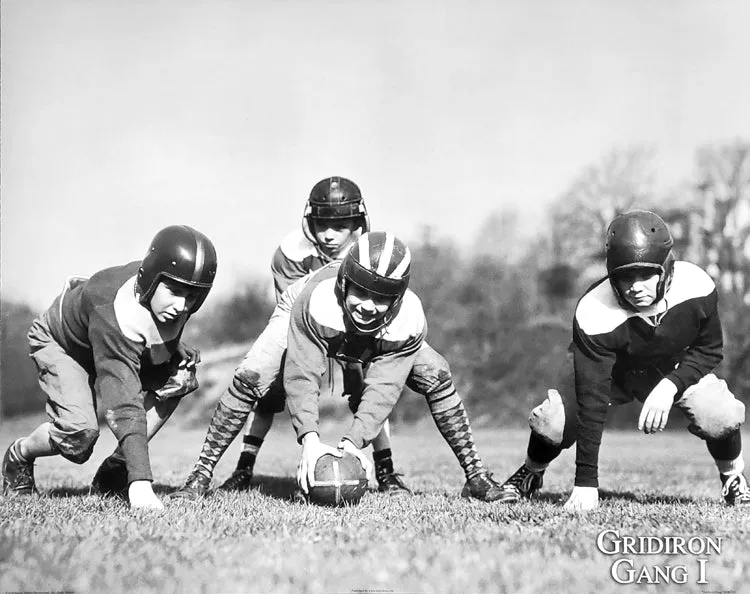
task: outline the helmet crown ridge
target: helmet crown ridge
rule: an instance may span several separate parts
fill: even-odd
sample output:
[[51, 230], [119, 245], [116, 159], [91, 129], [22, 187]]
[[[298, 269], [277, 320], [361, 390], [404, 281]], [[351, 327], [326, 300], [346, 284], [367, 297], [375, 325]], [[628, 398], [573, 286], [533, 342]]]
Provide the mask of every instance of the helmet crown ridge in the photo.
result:
[[346, 300], [349, 287], [353, 285], [371, 293], [392, 299], [388, 309], [379, 323], [369, 327], [360, 327], [345, 305], [343, 309], [351, 324], [361, 332], [372, 334], [384, 328], [398, 313], [409, 283], [411, 255], [407, 246], [393, 234], [388, 232], [368, 232], [361, 235], [344, 258], [339, 269], [336, 283], [337, 293], [342, 302]]
[[666, 259], [670, 255], [673, 244], [671, 233], [661, 217], [651, 211], [641, 210], [633, 210], [620, 214], [613, 220], [608, 229], [605, 248], [607, 263], [607, 269], [610, 274], [624, 268], [655, 268], [664, 267]]
[[348, 178], [340, 177], [328, 177], [315, 184], [310, 193], [305, 210], [305, 219], [319, 220], [324, 219], [330, 220], [335, 219], [361, 219], [365, 231], [369, 230], [369, 222], [367, 218], [367, 212], [361, 192], [358, 186]]
[[411, 255], [407, 246], [390, 232], [371, 232], [361, 235], [344, 260], [348, 260], [345, 273], [351, 282], [376, 293], [395, 297], [402, 296], [408, 286], [411, 260]]

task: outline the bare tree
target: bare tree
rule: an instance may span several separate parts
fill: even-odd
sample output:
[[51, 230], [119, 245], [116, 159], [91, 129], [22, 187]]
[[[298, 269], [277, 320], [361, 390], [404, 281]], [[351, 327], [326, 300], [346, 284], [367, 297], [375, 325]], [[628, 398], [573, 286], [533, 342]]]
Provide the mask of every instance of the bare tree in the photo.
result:
[[749, 281], [750, 269], [750, 142], [738, 139], [730, 143], [716, 146], [704, 146], [697, 151], [696, 161], [699, 178], [697, 192], [702, 202], [700, 234], [694, 234], [692, 243], [695, 251], [700, 254], [701, 263], [717, 282], [722, 294], [727, 358], [728, 380], [737, 391], [744, 392], [750, 390], [750, 285]]

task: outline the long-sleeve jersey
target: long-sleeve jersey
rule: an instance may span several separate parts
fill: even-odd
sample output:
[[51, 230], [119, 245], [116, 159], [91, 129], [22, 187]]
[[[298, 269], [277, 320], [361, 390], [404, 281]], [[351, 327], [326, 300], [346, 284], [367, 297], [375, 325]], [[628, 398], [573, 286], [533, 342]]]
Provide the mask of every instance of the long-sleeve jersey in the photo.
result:
[[[322, 252], [314, 242], [300, 228], [286, 235], [272, 257], [271, 269], [276, 293], [276, 299], [278, 304], [282, 294], [292, 283], [310, 273], [318, 270], [329, 263], [343, 258], [354, 241], [343, 247], [335, 256], [330, 256]], [[356, 239], [361, 233], [361, 229], [353, 231], [352, 240]]]
[[293, 425], [300, 441], [305, 433], [318, 431], [318, 400], [329, 357], [350, 363], [358, 362], [362, 365], [363, 381], [361, 400], [351, 425], [344, 437], [360, 448], [366, 445], [376, 436], [398, 400], [427, 332], [427, 326], [420, 299], [412, 292], [407, 290], [397, 314], [384, 329], [371, 336], [357, 332], [350, 326], [335, 291], [336, 277], [340, 263], [334, 262], [313, 274], [293, 305], [288, 338], [288, 348], [284, 371], [284, 385]]
[[282, 294], [293, 282], [322, 267], [333, 260], [318, 249], [315, 243], [306, 237], [302, 230], [298, 229], [286, 235], [276, 250], [272, 259], [271, 268], [278, 303]]
[[105, 269], [93, 275], [90, 279], [68, 284], [46, 313], [52, 336], [66, 352], [96, 377], [94, 390], [101, 398], [107, 421], [115, 435], [125, 456], [130, 481], [152, 479], [147, 445], [146, 422], [141, 375], [151, 368], [168, 363], [175, 353], [188, 313], [168, 324], [157, 323], [150, 310], [140, 303], [135, 292], [135, 284], [140, 262], [133, 262], [127, 265]]
[[633, 312], [620, 306], [607, 277], [590, 288], [579, 301], [574, 315], [572, 350], [574, 357], [576, 394], [579, 407], [575, 486], [598, 487], [598, 455], [607, 408], [610, 401], [612, 379], [624, 376], [631, 370], [657, 370], [658, 376], [669, 378], [677, 387], [679, 396], [691, 385], [713, 370], [722, 360], [723, 339], [717, 304], [716, 286], [706, 272], [691, 263], [680, 261], [675, 263], [672, 282], [664, 298], [645, 311]]

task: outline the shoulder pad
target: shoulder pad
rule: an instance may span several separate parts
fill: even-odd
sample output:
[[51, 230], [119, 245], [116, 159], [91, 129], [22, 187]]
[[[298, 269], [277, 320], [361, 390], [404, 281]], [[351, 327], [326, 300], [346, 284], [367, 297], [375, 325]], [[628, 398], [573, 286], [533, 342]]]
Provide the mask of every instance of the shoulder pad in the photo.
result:
[[417, 295], [411, 291], [407, 289], [400, 308], [395, 318], [384, 328], [383, 333], [379, 337], [388, 340], [400, 342], [424, 333], [426, 325], [426, 320], [421, 301]]
[[279, 247], [283, 255], [289, 259], [296, 262], [302, 262], [305, 258], [314, 257], [318, 255], [315, 245], [307, 238], [301, 230], [295, 230], [284, 237]]
[[312, 291], [309, 301], [309, 315], [321, 326], [329, 328], [339, 332], [345, 332], [344, 315], [336, 297], [335, 290], [336, 276], [321, 280]]
[[676, 261], [674, 264], [674, 272], [672, 281], [666, 296], [667, 303], [670, 308], [691, 299], [705, 297], [715, 290], [715, 284], [712, 278], [701, 268], [687, 261]]
[[575, 312], [575, 318], [582, 331], [591, 336], [611, 332], [625, 322], [632, 314], [621, 307], [608, 280], [605, 280], [593, 288], [580, 299]]
[[134, 292], [136, 277], [134, 276], [127, 280], [116, 293], [114, 301], [114, 312], [116, 321], [123, 335], [130, 340], [151, 347], [164, 343], [177, 337], [182, 329], [182, 324], [171, 324], [169, 328], [158, 327], [149, 310], [141, 305]]

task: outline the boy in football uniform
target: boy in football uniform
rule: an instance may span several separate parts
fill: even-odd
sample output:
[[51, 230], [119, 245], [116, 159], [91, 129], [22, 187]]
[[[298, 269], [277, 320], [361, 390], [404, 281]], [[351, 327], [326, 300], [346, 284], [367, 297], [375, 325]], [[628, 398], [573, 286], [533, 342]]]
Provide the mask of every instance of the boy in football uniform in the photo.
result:
[[[222, 487], [247, 488], [258, 449], [270, 425], [274, 412], [284, 411], [285, 396], [281, 371], [286, 353], [291, 307], [309, 281], [309, 276], [296, 281], [283, 292], [267, 326], [236, 371], [228, 388], [222, 395], [213, 416], [198, 460], [182, 488], [172, 495], [178, 497], [195, 498], [208, 492], [215, 465], [241, 429], [250, 411], [255, 410], [255, 417], [240, 460], [240, 467]], [[453, 384], [447, 362], [426, 344], [422, 342], [405, 383], [424, 395], [439, 431], [449, 445], [464, 471], [466, 482], [461, 495], [491, 502], [500, 496], [500, 487], [485, 468], [475, 446], [467, 414]], [[387, 457], [375, 447], [375, 473], [381, 491], [403, 490], [387, 476], [394, 473], [388, 450]], [[357, 396], [357, 383], [361, 381], [361, 362], [338, 357], [344, 369], [345, 393]], [[345, 178], [330, 178], [325, 181], [329, 192], [326, 201], [333, 202], [337, 195], [334, 184]], [[257, 431], [258, 418], [269, 420], [260, 425], [262, 431]], [[384, 437], [382, 430], [376, 439]], [[248, 446], [255, 447], [249, 453]]]
[[303, 447], [297, 477], [300, 488], [306, 493], [314, 482], [315, 463], [321, 455], [336, 451], [320, 442], [318, 431], [320, 393], [328, 367], [328, 357], [346, 362], [357, 373], [348, 392], [350, 396], [349, 405], [354, 415], [353, 421], [336, 448], [357, 456], [367, 471], [371, 465], [360, 450], [375, 438], [397, 402], [423, 343], [427, 327], [421, 303], [415, 294], [408, 290], [411, 257], [408, 248], [391, 233], [369, 232], [362, 235], [351, 248], [341, 263], [331, 264], [314, 274], [296, 300], [292, 309], [284, 371], [284, 386], [293, 426]]
[[[284, 411], [285, 397], [280, 372], [286, 347], [291, 305], [304, 287], [299, 279], [330, 262], [342, 259], [351, 246], [370, 227], [367, 212], [359, 187], [343, 176], [322, 179], [313, 187], [306, 205], [301, 230], [292, 233], [284, 239], [274, 255], [272, 266], [277, 298], [277, 306], [267, 326], [235, 372], [233, 380], [222, 396], [212, 419], [200, 457], [181, 491], [175, 494], [190, 496], [207, 492], [215, 465], [238, 432], [237, 423], [243, 423], [253, 407], [252, 420], [244, 437], [243, 449], [234, 472], [220, 488], [230, 490], [245, 490], [249, 487], [257, 454], [271, 426], [275, 413]], [[420, 349], [406, 385], [425, 397], [436, 425], [461, 465], [468, 482], [462, 494], [491, 502], [500, 495], [499, 486], [485, 469], [475, 446], [468, 416], [453, 382], [447, 361], [426, 343]], [[410, 492], [394, 470], [387, 423], [372, 442], [378, 490], [391, 493]], [[344, 369], [345, 383], [359, 372], [346, 362], [340, 362]]]
[[88, 460], [99, 435], [97, 415], [97, 395], [105, 408], [105, 417], [119, 444], [110, 467], [117, 467], [124, 478], [131, 507], [160, 510], [164, 507], [151, 488], [152, 474], [147, 443], [175, 409], [181, 397], [197, 389], [195, 366], [201, 360], [198, 351], [180, 342], [184, 327], [190, 316], [200, 308], [213, 284], [217, 266], [215, 247], [205, 235], [187, 226], [169, 226], [156, 234], [143, 260], [99, 271], [90, 278], [71, 278], [47, 311], [34, 321], [28, 335], [31, 355], [38, 369], [40, 385], [47, 395], [47, 412], [49, 419], [30, 434], [13, 442], [6, 452], [2, 464], [4, 494], [28, 495], [36, 493], [33, 467], [35, 458], [58, 455], [80, 465]]
[[734, 397], [723, 380], [718, 379], [712, 372], [722, 359], [723, 341], [715, 284], [703, 269], [686, 261], [675, 261], [672, 251], [673, 239], [667, 226], [656, 213], [636, 209], [617, 216], [608, 227], [605, 248], [608, 275], [588, 289], [576, 306], [568, 362], [561, 373], [557, 389], [548, 391], [548, 399], [532, 411], [530, 418], [531, 433], [525, 463], [503, 485], [502, 502], [512, 503], [531, 496], [542, 487], [544, 470], [561, 451], [577, 443], [575, 485], [564, 509], [583, 512], [598, 507], [598, 455], [608, 406], [638, 400], [643, 403], [637, 427], [648, 435], [664, 429], [673, 405], [689, 418], [689, 431], [703, 439], [719, 470], [724, 500], [730, 505], [750, 503], [750, 493], [744, 473], [740, 427], [744, 419], [744, 405]]

